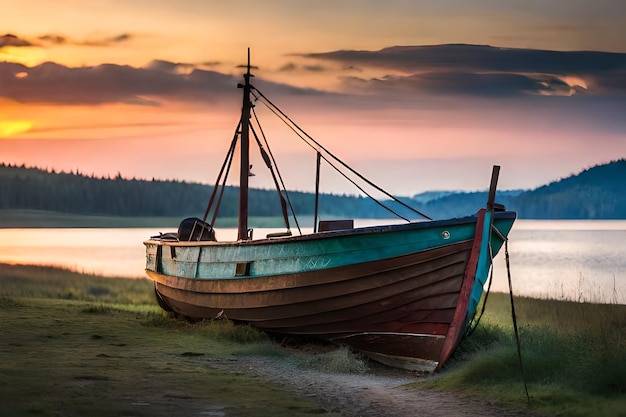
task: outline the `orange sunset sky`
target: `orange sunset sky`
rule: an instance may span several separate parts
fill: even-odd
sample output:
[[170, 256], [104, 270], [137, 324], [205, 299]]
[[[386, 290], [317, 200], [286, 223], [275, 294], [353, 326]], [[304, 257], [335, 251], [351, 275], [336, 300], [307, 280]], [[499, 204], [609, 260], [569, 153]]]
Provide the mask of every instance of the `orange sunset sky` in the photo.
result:
[[[500, 189], [533, 188], [626, 155], [626, 2], [619, 0], [474, 0], [302, 1], [134, 0], [0, 0], [0, 162], [105, 176], [170, 179], [213, 183], [236, 127], [241, 104], [239, 83], [249, 46], [255, 71], [254, 85], [324, 146], [381, 186], [400, 196], [430, 190], [475, 190], [487, 188], [492, 164], [501, 164]], [[313, 190], [315, 154], [281, 130], [274, 133], [270, 121], [264, 127], [288, 189]], [[336, 177], [323, 175], [325, 191], [357, 193], [353, 188], [335, 183]], [[271, 188], [272, 178], [257, 173], [250, 183], [253, 187]], [[261, 171], [261, 158], [253, 153], [254, 171]]]

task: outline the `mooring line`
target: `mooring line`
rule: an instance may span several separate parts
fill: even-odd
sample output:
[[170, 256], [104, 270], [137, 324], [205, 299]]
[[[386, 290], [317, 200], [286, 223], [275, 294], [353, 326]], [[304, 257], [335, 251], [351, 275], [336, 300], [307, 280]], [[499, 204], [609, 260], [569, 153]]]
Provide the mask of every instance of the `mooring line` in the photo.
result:
[[528, 404], [530, 406], [530, 400], [524, 368], [523, 363], [521, 351], [521, 344], [518, 329], [515, 310], [511, 276], [510, 269], [510, 264], [508, 246], [508, 239], [504, 239], [505, 251], [505, 258], [506, 264], [510, 298], [511, 310], [513, 324], [517, 347], [518, 356], [519, 364], [521, 372]]

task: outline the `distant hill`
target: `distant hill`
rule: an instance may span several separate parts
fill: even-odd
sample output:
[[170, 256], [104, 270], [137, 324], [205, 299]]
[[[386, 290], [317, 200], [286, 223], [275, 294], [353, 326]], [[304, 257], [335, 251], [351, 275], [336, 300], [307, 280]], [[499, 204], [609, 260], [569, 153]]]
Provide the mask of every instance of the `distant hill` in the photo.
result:
[[[113, 178], [98, 178], [75, 173], [58, 173], [35, 168], [20, 167], [0, 164], [0, 210], [37, 210], [60, 213], [137, 217], [175, 217], [202, 216], [212, 191], [212, 186], [176, 181], [123, 179], [119, 175]], [[620, 159], [610, 163], [593, 167], [574, 175], [529, 191], [515, 190], [497, 192], [496, 201], [517, 212], [520, 218], [551, 219], [626, 219], [626, 159]], [[473, 213], [486, 204], [487, 192], [464, 192], [438, 191], [419, 194], [403, 200], [419, 210], [437, 218], [458, 217]], [[320, 213], [323, 218], [390, 218], [390, 213], [366, 197], [324, 194], [320, 198]], [[252, 189], [250, 196], [250, 215], [267, 217], [280, 216], [280, 206], [277, 191]], [[289, 192], [291, 202], [298, 216], [312, 216], [314, 209], [314, 197], [313, 193]], [[238, 191], [237, 187], [226, 187], [220, 210], [220, 216], [236, 217]], [[419, 218], [393, 202], [392, 208], [404, 216]]]
[[[517, 211], [519, 218], [534, 219], [626, 219], [626, 159], [620, 159], [609, 163], [592, 167], [577, 174], [528, 191], [497, 191], [496, 200], [511, 210]], [[487, 192], [480, 192], [443, 194], [440, 198], [429, 199], [430, 193], [413, 197], [426, 213], [436, 213], [438, 218], [454, 217], [475, 211], [484, 206], [487, 199]]]
[[522, 193], [511, 200], [509, 204], [511, 209], [518, 210], [522, 218], [554, 219], [626, 219], [626, 159], [620, 159], [607, 164], [595, 166], [573, 176], [556, 181], [533, 190]]
[[[479, 192], [440, 192], [441, 196], [437, 198], [427, 198], [433, 195], [432, 191], [412, 197], [413, 205], [430, 214], [435, 218], [440, 219], [463, 216], [469, 213], [474, 213], [486, 205], [488, 194], [487, 190]], [[523, 193], [523, 190], [498, 190], [496, 194], [496, 202], [505, 205], [508, 210], [509, 206], [513, 198]]]

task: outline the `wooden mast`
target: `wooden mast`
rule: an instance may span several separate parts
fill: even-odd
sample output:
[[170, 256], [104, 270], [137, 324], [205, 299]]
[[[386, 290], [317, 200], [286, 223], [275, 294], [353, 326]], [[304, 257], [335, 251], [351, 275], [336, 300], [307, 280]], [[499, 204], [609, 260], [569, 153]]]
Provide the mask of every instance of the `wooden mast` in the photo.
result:
[[248, 57], [247, 70], [244, 76], [244, 85], [239, 84], [238, 87], [243, 88], [243, 100], [241, 120], [241, 133], [240, 150], [241, 154], [240, 167], [240, 187], [239, 208], [238, 231], [238, 240], [249, 240], [250, 238], [248, 231], [248, 182], [250, 165], [249, 162], [249, 130], [251, 107], [250, 94], [251, 90], [250, 79], [253, 75], [250, 72], [250, 50], [248, 47]]

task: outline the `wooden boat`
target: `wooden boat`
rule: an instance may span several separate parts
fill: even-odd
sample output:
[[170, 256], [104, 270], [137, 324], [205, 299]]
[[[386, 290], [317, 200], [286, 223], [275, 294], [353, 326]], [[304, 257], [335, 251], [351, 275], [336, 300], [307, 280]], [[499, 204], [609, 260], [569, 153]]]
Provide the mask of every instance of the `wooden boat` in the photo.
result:
[[[517, 215], [494, 203], [499, 167], [494, 167], [487, 206], [467, 217], [442, 220], [410, 221], [406, 223], [354, 228], [352, 221], [321, 221], [317, 227], [317, 210], [313, 233], [291, 235], [283, 192], [279, 192], [287, 232], [254, 239], [248, 225], [248, 179], [250, 131], [261, 145], [251, 123], [251, 96], [266, 98], [251, 85], [250, 56], [244, 77], [242, 116], [228, 156], [223, 166], [203, 219], [184, 219], [177, 233], [150, 238], [145, 243], [147, 254], [146, 273], [154, 281], [157, 300], [164, 309], [195, 319], [222, 317], [249, 324], [266, 332], [289, 335], [311, 335], [353, 348], [376, 360], [391, 366], [430, 372], [439, 369], [456, 349], [475, 316], [491, 266], [491, 261], [502, 245]], [[236, 141], [240, 141], [241, 157], [238, 237], [236, 241], [216, 241], [213, 230], [220, 196], [219, 183], [225, 184], [224, 167], [229, 167]], [[261, 146], [261, 153], [270, 170], [273, 160]], [[318, 151], [318, 162], [324, 148], [315, 141]], [[210, 211], [214, 214], [211, 222], [205, 221]]]

